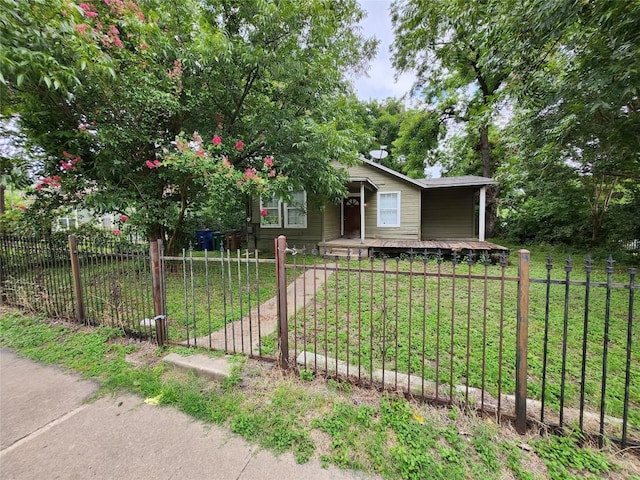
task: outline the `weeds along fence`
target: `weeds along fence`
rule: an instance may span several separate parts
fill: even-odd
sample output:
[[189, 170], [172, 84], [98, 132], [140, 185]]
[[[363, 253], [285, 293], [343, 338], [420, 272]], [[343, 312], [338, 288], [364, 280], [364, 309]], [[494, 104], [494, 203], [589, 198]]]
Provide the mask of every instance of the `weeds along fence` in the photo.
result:
[[119, 328], [130, 335], [146, 338], [156, 334], [152, 320], [154, 312], [149, 250], [148, 244], [131, 243], [117, 239], [111, 240], [100, 238], [77, 238], [72, 235], [67, 238], [53, 237], [46, 239], [4, 236], [0, 238], [0, 295], [3, 303], [19, 307], [29, 311], [43, 313], [50, 317], [66, 319], [92, 325], [107, 325]]
[[[278, 284], [290, 286], [288, 296], [278, 287], [280, 326], [276, 334], [280, 363], [285, 367], [294, 366], [325, 375], [341, 377], [358, 384], [399, 391], [440, 404], [458, 404], [514, 420], [521, 433], [529, 424], [552, 428], [573, 428], [598, 437], [615, 439], [624, 445], [635, 444], [640, 440], [640, 338], [633, 324], [638, 319], [636, 268], [616, 272], [612, 260], [598, 270], [590, 259], [578, 269], [569, 258], [557, 268], [549, 257], [543, 267], [532, 268], [528, 252], [521, 251], [513, 263], [505, 256], [493, 260], [488, 253], [444, 256], [441, 252], [412, 252], [392, 258], [382, 255], [363, 256], [361, 252], [351, 250], [346, 258], [328, 256], [325, 252], [288, 249], [281, 239], [276, 251]], [[299, 287], [291, 290], [295, 279]]]
[[640, 334], [634, 326], [639, 316], [637, 268], [617, 268], [611, 258], [605, 265], [561, 259], [532, 263], [526, 250], [512, 258], [470, 254], [445, 256], [440, 252], [411, 252], [393, 257], [350, 250], [346, 259], [315, 250], [287, 248], [285, 236], [275, 240], [275, 259], [261, 258], [257, 252], [239, 251], [197, 252], [186, 250], [176, 257], [164, 254], [161, 242], [146, 244], [71, 238], [67, 240], [0, 237], [0, 299], [5, 303], [58, 318], [119, 327], [132, 336], [154, 338], [158, 341], [273, 359], [284, 368], [296, 368], [374, 388], [395, 390], [439, 404], [456, 404], [514, 420], [519, 432], [534, 424], [546, 428], [572, 428], [598, 437], [615, 439], [625, 446], [640, 444]]
[[1, 236], [0, 241], [0, 301], [32, 312], [40, 312], [54, 318], [74, 318], [76, 314], [73, 298], [73, 283], [71, 273], [71, 266], [67, 239], [56, 237], [41, 239], [13, 236]]

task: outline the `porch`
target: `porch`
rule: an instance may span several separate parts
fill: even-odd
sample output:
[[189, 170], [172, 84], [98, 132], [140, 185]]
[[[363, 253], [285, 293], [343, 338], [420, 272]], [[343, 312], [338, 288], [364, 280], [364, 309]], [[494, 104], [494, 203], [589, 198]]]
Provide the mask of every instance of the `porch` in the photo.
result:
[[479, 254], [486, 251], [490, 254], [498, 254], [502, 252], [509, 252], [509, 248], [493, 243], [469, 238], [429, 240], [411, 240], [381, 239], [340, 238], [321, 242], [318, 245], [322, 254], [326, 248], [327, 254], [343, 256], [350, 250], [352, 255], [357, 255], [359, 249], [362, 256], [368, 256], [371, 250], [386, 252], [406, 252], [413, 250], [417, 253], [425, 251], [432, 254], [440, 251], [446, 255], [456, 252], [460, 253], [469, 251]]

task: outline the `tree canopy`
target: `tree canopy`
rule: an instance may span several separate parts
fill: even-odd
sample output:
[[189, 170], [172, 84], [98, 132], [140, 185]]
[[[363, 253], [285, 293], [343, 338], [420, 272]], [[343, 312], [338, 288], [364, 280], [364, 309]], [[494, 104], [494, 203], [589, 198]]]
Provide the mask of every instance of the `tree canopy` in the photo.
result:
[[[229, 188], [228, 182], [215, 184], [214, 173], [229, 164], [235, 174], [262, 177], [261, 192], [276, 188], [284, 195], [293, 188], [305, 188], [314, 198], [335, 200], [345, 189], [341, 177], [331, 165], [332, 158], [347, 161], [357, 158], [359, 138], [351, 132], [352, 116], [347, 108], [345, 72], [364, 69], [375, 48], [375, 41], [364, 38], [355, 27], [363, 13], [355, 1], [285, 0], [276, 3], [251, 0], [237, 2], [180, 0], [174, 2], [119, 0], [76, 4], [67, 0], [23, 2], [5, 0], [0, 18], [3, 40], [1, 53], [3, 113], [18, 113], [22, 132], [44, 152], [45, 161], [38, 195], [40, 204], [79, 202], [97, 211], [125, 213], [152, 238], [179, 233], [185, 218], [201, 205], [211, 188]], [[227, 193], [246, 197], [257, 192], [239, 189]], [[274, 168], [261, 172], [268, 157]]]
[[[640, 177], [639, 156], [638, 116], [640, 75], [640, 2], [589, 2], [560, 0], [523, 2], [509, 0], [463, 3], [452, 0], [426, 2], [399, 0], [392, 4], [392, 17], [396, 38], [393, 50], [395, 67], [400, 71], [414, 71], [418, 77], [414, 93], [422, 95], [423, 102], [459, 123], [461, 133], [449, 138], [447, 168], [451, 171], [495, 176], [501, 182], [502, 200], [496, 197], [497, 192], [488, 192], [488, 231], [498, 216], [498, 204], [502, 205], [501, 219], [513, 233], [522, 225], [528, 225], [519, 238], [547, 239], [551, 231], [570, 230], [568, 234], [554, 237], [559, 240], [603, 242], [611, 232], [607, 218], [616, 216], [638, 202], [636, 186]], [[630, 230], [616, 233], [630, 239], [640, 235], [629, 217]], [[564, 213], [569, 205], [575, 215], [568, 217]], [[542, 228], [533, 233], [536, 218]]]

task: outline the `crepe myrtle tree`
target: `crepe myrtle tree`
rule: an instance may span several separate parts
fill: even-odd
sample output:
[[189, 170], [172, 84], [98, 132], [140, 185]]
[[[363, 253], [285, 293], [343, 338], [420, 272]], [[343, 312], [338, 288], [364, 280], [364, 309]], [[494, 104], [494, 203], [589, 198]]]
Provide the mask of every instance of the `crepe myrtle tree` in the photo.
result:
[[[1, 46], [3, 115], [18, 115], [20, 129], [43, 157], [34, 208], [51, 210], [60, 205], [77, 205], [88, 210], [129, 216], [126, 225], [137, 226], [150, 240], [165, 238], [171, 247], [212, 190], [224, 190], [229, 197], [258, 195], [273, 187], [284, 195], [291, 189], [304, 188], [313, 199], [335, 200], [344, 193], [344, 178], [332, 165], [333, 160], [349, 161], [358, 159], [359, 134], [355, 134], [345, 94], [350, 88], [345, 73], [362, 69], [375, 50], [375, 42], [362, 37], [356, 26], [364, 14], [355, 0], [282, 0], [277, 7], [269, 1], [245, 0], [239, 2], [182, 0], [167, 2], [151, 0], [107, 0], [78, 3], [66, 0], [28, 2], [8, 1], [0, 13], [1, 36], [12, 39]], [[265, 158], [273, 158], [275, 175], [263, 171]], [[25, 63], [20, 59], [27, 55], [35, 61]]]
[[144, 203], [144, 208], [139, 208], [140, 203], [132, 203], [135, 207], [124, 210], [117, 208], [122, 205], [121, 190], [108, 185], [102, 186], [93, 180], [84, 176], [82, 171], [83, 161], [81, 157], [64, 151], [58, 163], [58, 174], [40, 177], [34, 187], [36, 200], [32, 208], [37, 209], [45, 205], [73, 204], [81, 195], [88, 204], [93, 193], [100, 191], [103, 202], [108, 202], [108, 197], [113, 195], [113, 212], [119, 213], [116, 217], [119, 225], [111, 231], [115, 236], [123, 233], [121, 226], [135, 225], [139, 229], [148, 230], [159, 224], [169, 232], [167, 251], [173, 251], [182, 232], [180, 228], [190, 208], [201, 204], [210, 191], [224, 192], [235, 199], [239, 197], [247, 201], [260, 195], [273, 195], [286, 196], [292, 184], [291, 180], [280, 171], [276, 160], [271, 156], [255, 156], [244, 162], [245, 168], [236, 168], [232, 162], [244, 151], [245, 142], [240, 139], [225, 143], [220, 135], [215, 135], [206, 143], [196, 131], [190, 138], [180, 135], [168, 146], [161, 149], [158, 155], [145, 160], [131, 174], [130, 182], [139, 201]]

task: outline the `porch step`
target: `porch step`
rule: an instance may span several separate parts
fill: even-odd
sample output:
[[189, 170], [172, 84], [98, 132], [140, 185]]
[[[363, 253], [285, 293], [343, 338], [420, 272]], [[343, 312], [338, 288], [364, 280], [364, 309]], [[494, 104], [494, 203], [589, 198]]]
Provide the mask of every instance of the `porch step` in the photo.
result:
[[[332, 247], [327, 248], [326, 252], [328, 256], [333, 257], [345, 258], [349, 256], [353, 259], [357, 259], [359, 255], [363, 258], [368, 257], [369, 251], [367, 246], [353, 248], [351, 247]], [[325, 254], [324, 249], [321, 248], [320, 253]]]

